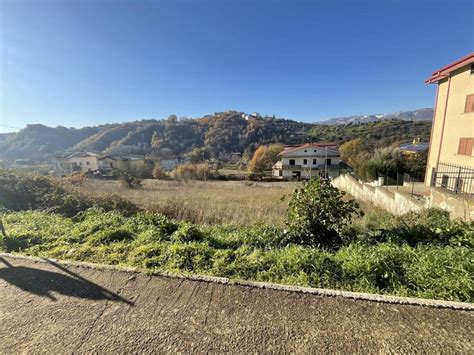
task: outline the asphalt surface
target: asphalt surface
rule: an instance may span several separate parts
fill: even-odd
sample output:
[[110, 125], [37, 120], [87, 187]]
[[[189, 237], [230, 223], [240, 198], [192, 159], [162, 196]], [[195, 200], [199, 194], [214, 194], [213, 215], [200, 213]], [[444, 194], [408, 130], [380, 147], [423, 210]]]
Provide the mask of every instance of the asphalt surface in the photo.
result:
[[398, 305], [240, 286], [182, 279], [59, 265], [0, 256], [0, 353], [75, 353], [92, 352], [98, 353], [161, 352], [235, 352], [240, 353], [273, 352], [283, 353], [358, 352], [362, 353], [387, 352], [474, 353], [474, 312], [409, 305]]

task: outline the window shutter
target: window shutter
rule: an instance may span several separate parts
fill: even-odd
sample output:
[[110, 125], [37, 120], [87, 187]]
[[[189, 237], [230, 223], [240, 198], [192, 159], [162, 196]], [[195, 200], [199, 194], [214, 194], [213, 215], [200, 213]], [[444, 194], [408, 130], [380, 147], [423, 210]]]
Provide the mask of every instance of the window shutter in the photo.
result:
[[467, 143], [465, 138], [460, 138], [459, 141], [458, 151], [458, 155], [465, 155], [466, 147], [466, 143]]
[[466, 139], [467, 142], [466, 143], [465, 154], [471, 157], [474, 144], [474, 138], [469, 138], [471, 139]]
[[466, 96], [465, 111], [465, 113], [474, 112], [474, 94], [471, 94]]

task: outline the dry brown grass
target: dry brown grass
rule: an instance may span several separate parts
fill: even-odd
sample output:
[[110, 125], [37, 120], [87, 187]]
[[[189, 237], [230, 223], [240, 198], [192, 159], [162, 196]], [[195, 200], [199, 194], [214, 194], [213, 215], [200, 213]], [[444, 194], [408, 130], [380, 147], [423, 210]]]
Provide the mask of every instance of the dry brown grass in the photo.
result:
[[287, 182], [267, 183], [232, 181], [176, 181], [144, 180], [142, 188], [136, 189], [128, 189], [121, 186], [119, 182], [115, 181], [88, 180], [78, 189], [90, 193], [114, 193], [129, 199], [141, 207], [147, 209], [161, 212], [172, 218], [182, 219], [201, 224], [214, 224], [221, 223], [246, 224], [261, 223], [283, 225], [289, 200], [296, 184]]

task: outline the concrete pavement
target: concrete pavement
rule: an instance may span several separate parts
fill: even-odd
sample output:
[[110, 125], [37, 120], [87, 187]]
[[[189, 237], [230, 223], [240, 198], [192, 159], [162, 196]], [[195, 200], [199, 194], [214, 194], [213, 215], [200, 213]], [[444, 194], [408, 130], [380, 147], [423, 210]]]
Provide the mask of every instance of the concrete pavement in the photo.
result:
[[239, 353], [272, 352], [284, 353], [333, 352], [449, 352], [474, 353], [474, 312], [409, 305], [390, 304], [258, 288], [133, 273], [80, 267], [1, 256], [0, 261], [0, 353], [44, 353], [97, 352], [101, 353], [152, 352], [221, 352], [226, 351]]

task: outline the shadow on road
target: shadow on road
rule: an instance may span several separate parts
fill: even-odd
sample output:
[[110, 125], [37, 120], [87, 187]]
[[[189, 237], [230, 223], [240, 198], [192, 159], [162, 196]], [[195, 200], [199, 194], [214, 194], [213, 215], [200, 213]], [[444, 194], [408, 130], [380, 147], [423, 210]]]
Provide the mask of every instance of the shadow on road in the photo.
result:
[[52, 293], [55, 292], [67, 296], [96, 300], [108, 300], [126, 303], [133, 306], [133, 302], [88, 280], [60, 265], [49, 260], [44, 259], [49, 263], [65, 273], [61, 273], [21, 266], [14, 266], [1, 256], [0, 260], [6, 267], [0, 268], [0, 278], [13, 285], [23, 290], [43, 297], [47, 297], [52, 300], [56, 300]]

